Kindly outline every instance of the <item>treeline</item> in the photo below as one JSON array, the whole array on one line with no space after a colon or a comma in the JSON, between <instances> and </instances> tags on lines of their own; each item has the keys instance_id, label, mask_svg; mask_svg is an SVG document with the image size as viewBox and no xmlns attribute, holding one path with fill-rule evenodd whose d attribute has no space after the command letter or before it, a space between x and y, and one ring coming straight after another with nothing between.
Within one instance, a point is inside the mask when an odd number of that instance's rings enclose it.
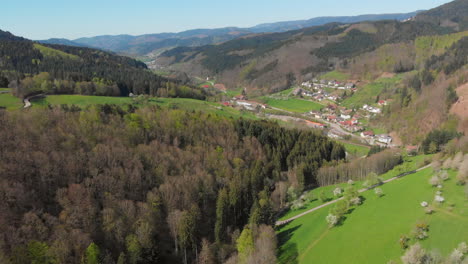
<instances>
[{"instance_id":1,"label":"treeline","mask_svg":"<svg viewBox=\"0 0 468 264\"><path fill-rule=\"evenodd\" d=\"M433 154L438 152L442 150L443 145L447 144L449 141L453 139L461 136L461 134L455 131L439 130L432 130L426 137L422 143L421 146L422 151L426 154Z\"/></svg>"},{"instance_id":2,"label":"treeline","mask_svg":"<svg viewBox=\"0 0 468 264\"><path fill-rule=\"evenodd\" d=\"M148 70L145 64L136 60L94 49L59 45L40 45L28 40L12 38L0 38L0 70L9 81L18 83L25 78L47 72L53 80L63 81L65 86L62 90L74 91L76 83L91 83L100 85L92 81L97 79L112 83L118 90L119 95L126 96L130 93L138 94L161 95L173 97L187 97L199 99L204 99L206 95L205 91L189 86L179 81L161 77ZM102 95L114 95L117 91L114 87ZM91 91L86 91L86 94L96 94Z\"/></svg>"},{"instance_id":3,"label":"treeline","mask_svg":"<svg viewBox=\"0 0 468 264\"><path fill-rule=\"evenodd\" d=\"M350 180L363 180L367 178L369 174L374 173L378 175L382 174L392 169L403 162L401 155L397 152L392 150L386 150L372 155L364 159L358 159L348 163L341 162L322 167L318 170L317 180L320 186L326 186L346 182Z\"/></svg>"},{"instance_id":4,"label":"treeline","mask_svg":"<svg viewBox=\"0 0 468 264\"><path fill-rule=\"evenodd\" d=\"M104 105L80 111L71 108L33 109L27 112L0 112L0 212L0 263L205 263L206 258L215 263L222 263L228 259L275 259L274 231L267 225L273 225L276 206L271 198L279 181L288 181L288 175L303 166L303 185L314 184L318 168L325 162L344 158L344 149L327 138L309 131L289 130L267 121L231 120L208 114L175 110L166 110L156 107L141 109Z\"/></svg>"}]
</instances>

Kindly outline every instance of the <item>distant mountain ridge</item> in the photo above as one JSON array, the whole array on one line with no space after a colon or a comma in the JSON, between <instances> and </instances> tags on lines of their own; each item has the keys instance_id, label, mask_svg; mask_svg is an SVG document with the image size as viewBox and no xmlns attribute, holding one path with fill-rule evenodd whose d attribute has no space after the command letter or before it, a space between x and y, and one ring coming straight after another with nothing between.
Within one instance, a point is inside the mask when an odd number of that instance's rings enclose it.
<instances>
[{"instance_id":1,"label":"distant mountain ridge","mask_svg":"<svg viewBox=\"0 0 468 264\"><path fill-rule=\"evenodd\" d=\"M189 30L177 33L168 33L148 34L136 36L128 35L105 35L92 37L80 38L74 40L58 39L39 40L39 42L50 44L59 44L77 46L83 46L102 49L124 54L141 56L151 53L157 54L168 49L182 46L193 47L220 43L238 38L249 34L282 32L306 28L308 27L322 25L333 22L344 23L352 23L365 21L388 20L403 20L416 16L421 10L409 13L387 14L376 14L353 16L321 17L313 18L308 20L286 21L281 22L260 24L253 27L247 28L230 27L213 29L197 29Z\"/></svg>"}]
</instances>

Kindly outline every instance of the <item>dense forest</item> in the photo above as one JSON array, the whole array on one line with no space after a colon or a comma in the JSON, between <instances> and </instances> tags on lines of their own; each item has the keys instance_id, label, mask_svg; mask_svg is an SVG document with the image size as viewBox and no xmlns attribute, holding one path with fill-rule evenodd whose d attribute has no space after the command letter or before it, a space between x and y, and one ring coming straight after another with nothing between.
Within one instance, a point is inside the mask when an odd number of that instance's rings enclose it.
<instances>
[{"instance_id":1,"label":"dense forest","mask_svg":"<svg viewBox=\"0 0 468 264\"><path fill-rule=\"evenodd\" d=\"M287 189L298 192L305 188L317 186L317 171L323 164L345 159L345 152L342 146L315 132L281 128L278 124L266 121L234 120L203 113L163 109L156 107L138 109L107 105L98 105L82 111L75 111L70 108L32 109L26 112L0 112L0 157L0 263L154 263L158 261L169 263L222 263L228 260L234 263L238 258L264 264L275 259L275 235L272 226L278 203L276 196L285 197Z\"/></svg>"},{"instance_id":2,"label":"dense forest","mask_svg":"<svg viewBox=\"0 0 468 264\"><path fill-rule=\"evenodd\" d=\"M0 79L7 79L13 88L18 88L18 96L25 96L34 92L74 93L94 95L126 96L130 93L137 94L147 94L166 97L185 97L201 99L206 98L206 92L176 80L168 79L157 75L150 71L144 63L127 57L119 56L103 51L88 48L59 45L41 45L25 39L14 36L6 32L0 31ZM47 73L49 77L46 81L41 77L41 83L29 84L33 81L29 79L42 73Z\"/></svg>"}]
</instances>

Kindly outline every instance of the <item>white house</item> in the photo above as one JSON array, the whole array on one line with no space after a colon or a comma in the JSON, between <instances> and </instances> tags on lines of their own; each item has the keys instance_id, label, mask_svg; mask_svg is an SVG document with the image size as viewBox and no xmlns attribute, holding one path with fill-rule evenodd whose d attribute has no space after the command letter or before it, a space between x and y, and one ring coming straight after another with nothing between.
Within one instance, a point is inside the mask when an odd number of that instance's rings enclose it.
<instances>
[{"instance_id":1,"label":"white house","mask_svg":"<svg viewBox=\"0 0 468 264\"><path fill-rule=\"evenodd\" d=\"M388 136L390 135L384 134L380 134L382 135L377 135L377 141L385 144L390 144L392 141L392 137Z\"/></svg>"}]
</instances>

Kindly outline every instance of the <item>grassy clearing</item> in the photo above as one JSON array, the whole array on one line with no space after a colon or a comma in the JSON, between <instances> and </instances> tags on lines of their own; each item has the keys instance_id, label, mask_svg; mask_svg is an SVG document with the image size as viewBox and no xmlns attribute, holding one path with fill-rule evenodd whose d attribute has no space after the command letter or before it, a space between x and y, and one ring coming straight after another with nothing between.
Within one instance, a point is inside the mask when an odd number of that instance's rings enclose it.
<instances>
[{"instance_id":1,"label":"grassy clearing","mask_svg":"<svg viewBox=\"0 0 468 264\"><path fill-rule=\"evenodd\" d=\"M3 93L1 94L0 95L0 107L5 108L8 110L12 110L19 109L23 106L21 99L18 98L9 93Z\"/></svg>"},{"instance_id":2,"label":"grassy clearing","mask_svg":"<svg viewBox=\"0 0 468 264\"><path fill-rule=\"evenodd\" d=\"M361 157L368 154L370 147L366 147L361 145L358 145L346 142L341 142L339 143L343 144L346 150L350 155L354 156Z\"/></svg>"},{"instance_id":3,"label":"grassy clearing","mask_svg":"<svg viewBox=\"0 0 468 264\"><path fill-rule=\"evenodd\" d=\"M365 104L371 104L375 103L378 95L392 88L399 83L403 79L401 74L391 78L380 78L373 82L364 86L359 88L357 92L352 96L344 100L341 105L349 108L353 108L360 107Z\"/></svg>"},{"instance_id":4,"label":"grassy clearing","mask_svg":"<svg viewBox=\"0 0 468 264\"><path fill-rule=\"evenodd\" d=\"M424 214L424 209L419 205L423 200L432 203L436 190L428 184L428 179L434 174L430 168L381 186L385 194L381 199L371 191L363 193L364 204L356 208L352 213L347 215L343 225L328 230L325 218L331 208L323 208L296 220L278 230L278 234L280 242L279 257L280 263L387 263L390 259L400 263L400 257L404 252L397 243L401 234L409 235L415 224L423 220L429 224L429 237L420 243L429 250L436 249L446 256L451 250L468 237L468 201L464 199L463 186L456 185L454 180L455 172L450 172L451 178L445 182L442 191L447 202L439 206L435 205L435 213L431 215ZM413 238L409 244L417 242ZM455 206L451 207L452 202Z\"/></svg>"},{"instance_id":5,"label":"grassy clearing","mask_svg":"<svg viewBox=\"0 0 468 264\"><path fill-rule=\"evenodd\" d=\"M187 110L190 111L194 110L217 114L221 116L238 118L239 117L254 119L258 119L255 115L249 112L244 111L240 111L230 107L226 107L219 104L215 103L192 99L180 98L150 98L146 101L142 103L136 103L131 97L117 97L95 96L73 95L50 95L43 99L33 101L33 106L43 107L49 104L54 105L63 105L61 104L76 105L82 107L99 104L110 104L123 105L135 103L138 106L154 105L158 105L162 107L167 107Z\"/></svg>"},{"instance_id":6,"label":"grassy clearing","mask_svg":"<svg viewBox=\"0 0 468 264\"><path fill-rule=\"evenodd\" d=\"M348 74L336 71L332 71L320 76L320 79L331 80L344 81L349 79L350 77L350 75Z\"/></svg>"},{"instance_id":7,"label":"grassy clearing","mask_svg":"<svg viewBox=\"0 0 468 264\"><path fill-rule=\"evenodd\" d=\"M439 55L443 53L449 47L462 38L468 35L468 31L461 32L452 34L436 36L428 36L418 37L415 42L417 61L419 63L421 63L433 55Z\"/></svg>"},{"instance_id":8,"label":"grassy clearing","mask_svg":"<svg viewBox=\"0 0 468 264\"><path fill-rule=\"evenodd\" d=\"M316 102L298 99L292 99L292 98L284 100L280 99L277 99L269 97L265 97L261 99L269 106L292 112L301 113L302 113L314 110L319 110L321 109L325 106Z\"/></svg>"},{"instance_id":9,"label":"grassy clearing","mask_svg":"<svg viewBox=\"0 0 468 264\"><path fill-rule=\"evenodd\" d=\"M42 54L43 55L47 57L57 57L69 59L77 60L80 58L77 56L72 54L66 53L62 51L51 48L35 43L34 46L35 49L39 50Z\"/></svg>"},{"instance_id":10,"label":"grassy clearing","mask_svg":"<svg viewBox=\"0 0 468 264\"><path fill-rule=\"evenodd\" d=\"M423 166L425 159L430 159L433 155L419 155L417 156L409 157L405 157L404 160L405 162L401 165L397 166L392 170L379 176L385 180L396 176L402 173L414 170ZM285 214L281 216L279 220L284 220L297 215L308 210L323 204L317 199L309 203L305 204L303 208L296 210L290 210ZM314 197L318 197L321 192L325 192L327 199L334 199L332 191L337 187L343 188L347 186L347 183L343 183L334 185L321 187L312 190L308 193L312 193ZM356 181L355 186L361 187L363 181Z\"/></svg>"},{"instance_id":11,"label":"grassy clearing","mask_svg":"<svg viewBox=\"0 0 468 264\"><path fill-rule=\"evenodd\" d=\"M446 182L443 191L447 202L441 206L436 208L436 212L431 215L425 214L419 202L426 201L431 202L436 190L426 182L433 173L431 169L427 169L420 172L382 186L385 196L378 198L372 191L363 193L364 204L356 208L352 213L347 215L343 225L328 230L325 219L330 208L324 208L296 220L280 229L278 234L280 241L279 257L280 263L387 263L390 259L400 263L400 257L404 251L399 247L398 240L401 234L409 235L415 224L423 220L429 224L429 237L420 243L428 249L437 249L444 255L448 254L451 250L468 237L468 220L467 201L463 199L463 187L455 185L453 178L455 173L451 173L451 179ZM447 207L452 201L456 205L452 211ZM409 243L415 243L414 239Z\"/></svg>"},{"instance_id":12,"label":"grassy clearing","mask_svg":"<svg viewBox=\"0 0 468 264\"><path fill-rule=\"evenodd\" d=\"M8 88L0 88L0 91L9 91L12 89Z\"/></svg>"}]
</instances>

